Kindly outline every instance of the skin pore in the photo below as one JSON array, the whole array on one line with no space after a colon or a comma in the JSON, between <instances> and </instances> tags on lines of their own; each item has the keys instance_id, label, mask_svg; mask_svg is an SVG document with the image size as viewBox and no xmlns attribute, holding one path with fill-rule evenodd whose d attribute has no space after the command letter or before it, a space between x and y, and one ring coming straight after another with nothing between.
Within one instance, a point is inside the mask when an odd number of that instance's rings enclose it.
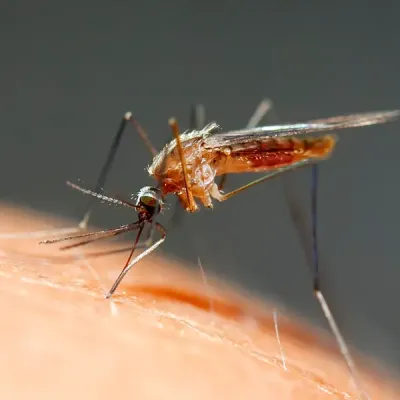
<instances>
[{"instance_id":1,"label":"skin pore","mask_svg":"<svg viewBox=\"0 0 400 400\"><path fill-rule=\"evenodd\" d=\"M36 238L8 239L0 236L0 304L2 319L1 330L0 399L108 399L112 398L147 399L192 399L358 399L345 364L334 344L294 318L274 309L271 305L251 298L237 289L212 280L206 286L199 271L194 271L158 255L144 259L128 274L111 300L105 300L104 295L123 266L127 253L102 254L122 246L103 240L85 248L60 253L58 245L39 245ZM33 212L3 205L0 209L1 233L32 231L72 225ZM371 399L400 399L400 390L383 375L365 366L371 364L357 357L358 364L366 367L360 371L361 383Z\"/></svg>"}]
</instances>

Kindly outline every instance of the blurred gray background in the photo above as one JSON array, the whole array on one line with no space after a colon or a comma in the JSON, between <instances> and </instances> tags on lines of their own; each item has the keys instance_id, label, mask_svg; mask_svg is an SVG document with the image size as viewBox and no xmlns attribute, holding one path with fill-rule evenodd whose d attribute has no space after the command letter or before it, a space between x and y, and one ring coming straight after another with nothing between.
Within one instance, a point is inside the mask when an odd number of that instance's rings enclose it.
<instances>
[{"instance_id":1,"label":"blurred gray background","mask_svg":"<svg viewBox=\"0 0 400 400\"><path fill-rule=\"evenodd\" d=\"M400 108L399 2L241 1L79 1L55 2L47 0L17 1L4 3L0 16L2 59L1 76L0 199L79 220L87 198L65 186L65 180L78 180L92 187L122 114L131 109L159 149L170 136L167 119L176 115L183 129L188 126L190 104L201 103L207 107L207 120L215 120L226 129L243 127L263 96L272 98L281 121L298 121L354 112ZM400 122L386 125L343 131L333 158L321 165L319 222L322 253L322 284L347 341L400 370L400 267L398 254L400 193L398 187ZM180 226L170 231L163 252L195 262L199 255L205 269L220 274L263 296L276 299L316 324L327 327L312 294L311 279L303 253L286 208L281 179L277 179L198 214L185 216ZM144 169L150 162L149 155L137 136L128 133L106 187L107 193L128 196L144 185L153 183ZM109 227L135 219L131 212L99 205L92 222ZM305 170L293 174L300 200L308 208L309 171ZM255 176L231 176L227 186L234 189ZM252 214L258 205L262 207L258 214Z\"/></svg>"}]
</instances>

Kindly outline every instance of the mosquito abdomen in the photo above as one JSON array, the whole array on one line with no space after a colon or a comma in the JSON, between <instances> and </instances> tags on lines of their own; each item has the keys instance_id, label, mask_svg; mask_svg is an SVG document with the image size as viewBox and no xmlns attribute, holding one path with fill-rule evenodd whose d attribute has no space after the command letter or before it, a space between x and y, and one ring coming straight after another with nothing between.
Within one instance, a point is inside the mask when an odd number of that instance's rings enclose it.
<instances>
[{"instance_id":1,"label":"mosquito abdomen","mask_svg":"<svg viewBox=\"0 0 400 400\"><path fill-rule=\"evenodd\" d=\"M256 172L262 172L271 170L292 164L305 159L324 159L330 156L335 146L337 139L335 135L327 135L319 137L295 138L270 138L266 140L258 141L254 141L250 143L238 144L219 150L219 154L216 162L214 166L218 175L229 173Z\"/></svg>"}]
</instances>

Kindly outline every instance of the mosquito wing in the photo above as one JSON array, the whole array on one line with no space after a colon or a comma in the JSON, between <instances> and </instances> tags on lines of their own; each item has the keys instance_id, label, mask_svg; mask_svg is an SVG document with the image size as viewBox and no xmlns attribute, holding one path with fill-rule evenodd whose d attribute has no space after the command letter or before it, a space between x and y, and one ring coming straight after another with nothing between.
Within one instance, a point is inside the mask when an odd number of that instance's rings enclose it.
<instances>
[{"instance_id":1,"label":"mosquito wing","mask_svg":"<svg viewBox=\"0 0 400 400\"><path fill-rule=\"evenodd\" d=\"M301 135L305 135L313 133L320 133L340 129L359 127L384 123L394 120L400 116L400 110L363 113L332 117L324 119L313 120L301 123L277 125L271 125L226 132L219 132L208 136L204 138L204 146L207 148L213 148L227 145L242 144L270 138L285 137Z\"/></svg>"}]
</instances>

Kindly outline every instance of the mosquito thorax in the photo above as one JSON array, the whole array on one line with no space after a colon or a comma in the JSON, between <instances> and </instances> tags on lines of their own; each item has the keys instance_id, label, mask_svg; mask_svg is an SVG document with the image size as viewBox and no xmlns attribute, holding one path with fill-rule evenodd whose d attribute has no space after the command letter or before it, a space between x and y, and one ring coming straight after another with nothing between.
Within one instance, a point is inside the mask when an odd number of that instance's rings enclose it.
<instances>
[{"instance_id":1,"label":"mosquito thorax","mask_svg":"<svg viewBox=\"0 0 400 400\"><path fill-rule=\"evenodd\" d=\"M147 186L140 189L137 195L136 205L142 208L144 212L149 215L150 214L151 216L160 212L162 204L162 200L160 196L160 189L153 187Z\"/></svg>"}]
</instances>

